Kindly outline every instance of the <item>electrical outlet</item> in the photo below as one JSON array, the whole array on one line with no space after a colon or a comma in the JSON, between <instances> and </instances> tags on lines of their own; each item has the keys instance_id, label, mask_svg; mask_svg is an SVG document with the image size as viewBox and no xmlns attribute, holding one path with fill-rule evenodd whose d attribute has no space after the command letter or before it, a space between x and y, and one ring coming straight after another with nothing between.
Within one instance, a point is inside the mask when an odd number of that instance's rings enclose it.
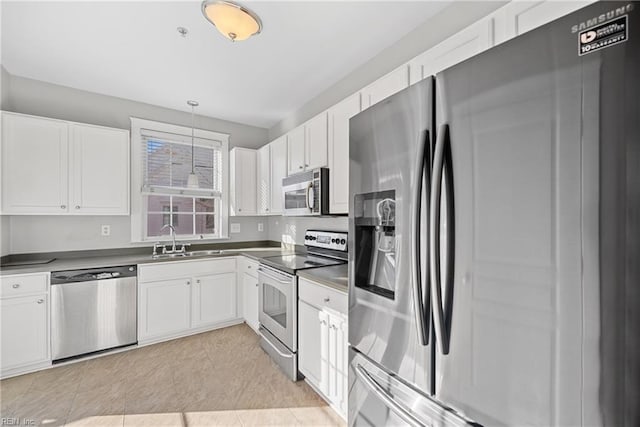
<instances>
[{"instance_id":1,"label":"electrical outlet","mask_svg":"<svg viewBox=\"0 0 640 427\"><path fill-rule=\"evenodd\" d=\"M261 222L259 222L258 225L258 230L259 232L263 232L264 230L264 224Z\"/></svg>"},{"instance_id":2,"label":"electrical outlet","mask_svg":"<svg viewBox=\"0 0 640 427\"><path fill-rule=\"evenodd\" d=\"M231 223L230 232L233 233L239 233L241 232L241 228L239 223Z\"/></svg>"},{"instance_id":3,"label":"electrical outlet","mask_svg":"<svg viewBox=\"0 0 640 427\"><path fill-rule=\"evenodd\" d=\"M110 234L110 225L102 225L101 228L101 235L104 236L109 236Z\"/></svg>"}]
</instances>

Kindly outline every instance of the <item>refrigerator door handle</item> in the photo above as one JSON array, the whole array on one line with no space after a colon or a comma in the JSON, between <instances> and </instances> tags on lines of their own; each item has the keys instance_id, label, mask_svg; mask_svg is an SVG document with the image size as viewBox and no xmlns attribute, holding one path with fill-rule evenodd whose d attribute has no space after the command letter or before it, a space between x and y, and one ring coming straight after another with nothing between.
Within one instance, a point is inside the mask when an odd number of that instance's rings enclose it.
<instances>
[{"instance_id":1,"label":"refrigerator door handle","mask_svg":"<svg viewBox=\"0 0 640 427\"><path fill-rule=\"evenodd\" d=\"M440 236L439 232L440 226L440 209L442 182L444 163L444 148L446 140L448 136L448 125L444 124L440 126L435 147L432 176L430 198L429 233L430 237L429 242L429 265L431 284L430 288L431 294L431 302L434 320L434 326L436 337L441 352L444 356L449 353L447 331L445 327L442 299L442 294L440 262Z\"/></svg>"},{"instance_id":2,"label":"refrigerator door handle","mask_svg":"<svg viewBox=\"0 0 640 427\"><path fill-rule=\"evenodd\" d=\"M415 319L419 342L424 346L429 345L429 329L427 324L429 317L425 315L425 308L423 302L423 291L422 289L420 237L421 233L420 229L422 204L421 201L422 195L423 181L427 164L427 145L430 139L428 130L423 130L418 152L414 191L412 197L412 201L411 206L413 206L412 214L411 251L412 266L413 298ZM429 297L429 292L427 292L427 299ZM430 306L428 300L426 306Z\"/></svg>"},{"instance_id":3,"label":"refrigerator door handle","mask_svg":"<svg viewBox=\"0 0 640 427\"><path fill-rule=\"evenodd\" d=\"M395 401L393 397L370 375L362 365L358 364L355 369L356 375L362 382L366 386L395 413L404 421L410 425L416 427L422 427L423 423L414 416L406 409L401 405Z\"/></svg>"}]
</instances>

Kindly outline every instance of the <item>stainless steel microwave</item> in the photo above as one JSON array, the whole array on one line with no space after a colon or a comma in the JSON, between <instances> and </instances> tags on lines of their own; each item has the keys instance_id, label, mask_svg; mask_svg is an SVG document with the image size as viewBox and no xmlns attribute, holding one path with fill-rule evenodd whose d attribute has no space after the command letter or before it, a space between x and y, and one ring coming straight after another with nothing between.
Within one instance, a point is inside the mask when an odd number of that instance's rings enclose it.
<instances>
[{"instance_id":1,"label":"stainless steel microwave","mask_svg":"<svg viewBox=\"0 0 640 427\"><path fill-rule=\"evenodd\" d=\"M329 172L328 168L319 168L299 173L283 178L283 183L282 187L283 195L284 215L289 216L304 216L325 215L329 215L329 187L328 183L329 177Z\"/></svg>"}]
</instances>

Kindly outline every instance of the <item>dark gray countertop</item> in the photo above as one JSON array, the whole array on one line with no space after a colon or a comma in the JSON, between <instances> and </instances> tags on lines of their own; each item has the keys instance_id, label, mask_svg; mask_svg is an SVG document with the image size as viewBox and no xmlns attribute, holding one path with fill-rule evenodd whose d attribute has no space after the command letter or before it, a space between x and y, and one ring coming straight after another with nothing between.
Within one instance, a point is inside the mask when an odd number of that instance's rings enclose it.
<instances>
[{"instance_id":1,"label":"dark gray countertop","mask_svg":"<svg viewBox=\"0 0 640 427\"><path fill-rule=\"evenodd\" d=\"M0 276L18 274L25 274L66 270L70 270L116 266L170 262L191 261L243 255L258 261L263 257L296 253L296 249L288 249L276 247L263 247L247 246L243 248L223 249L221 254L196 257L184 257L152 259L150 252L142 254L139 250L135 253L115 254L111 250L100 256L99 251L88 251L89 256L64 257L64 253L58 254L52 262L45 264L37 264L0 268Z\"/></svg>"},{"instance_id":2,"label":"dark gray countertop","mask_svg":"<svg viewBox=\"0 0 640 427\"><path fill-rule=\"evenodd\" d=\"M335 266L321 267L297 271L298 276L321 284L346 293L348 292L348 264L343 264Z\"/></svg>"}]
</instances>

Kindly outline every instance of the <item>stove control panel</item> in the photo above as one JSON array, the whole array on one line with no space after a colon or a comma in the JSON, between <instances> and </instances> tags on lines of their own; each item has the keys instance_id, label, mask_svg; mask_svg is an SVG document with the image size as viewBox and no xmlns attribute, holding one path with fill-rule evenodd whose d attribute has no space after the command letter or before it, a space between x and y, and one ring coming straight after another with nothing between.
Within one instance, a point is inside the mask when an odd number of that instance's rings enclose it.
<instances>
[{"instance_id":1,"label":"stove control panel","mask_svg":"<svg viewBox=\"0 0 640 427\"><path fill-rule=\"evenodd\" d=\"M341 251L347 252L347 232L337 232L313 230L307 230L305 234L305 245L315 247Z\"/></svg>"}]
</instances>

